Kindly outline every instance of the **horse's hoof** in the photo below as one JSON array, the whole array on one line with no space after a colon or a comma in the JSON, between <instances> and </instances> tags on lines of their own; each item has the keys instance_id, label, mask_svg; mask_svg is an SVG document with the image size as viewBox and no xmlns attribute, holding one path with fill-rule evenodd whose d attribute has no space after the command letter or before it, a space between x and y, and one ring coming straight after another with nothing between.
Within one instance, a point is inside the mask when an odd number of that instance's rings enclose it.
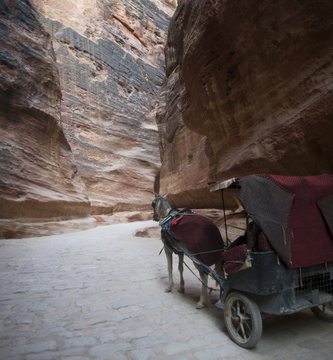
<instances>
[{"instance_id":1,"label":"horse's hoof","mask_svg":"<svg viewBox=\"0 0 333 360\"><path fill-rule=\"evenodd\" d=\"M185 292L184 288L179 288L178 291L180 293L184 293Z\"/></svg>"},{"instance_id":2,"label":"horse's hoof","mask_svg":"<svg viewBox=\"0 0 333 360\"><path fill-rule=\"evenodd\" d=\"M165 293L168 293L172 291L172 289L170 288L166 288L165 291Z\"/></svg>"},{"instance_id":3,"label":"horse's hoof","mask_svg":"<svg viewBox=\"0 0 333 360\"><path fill-rule=\"evenodd\" d=\"M198 304L197 302L196 309L201 309L207 306L203 303L199 302Z\"/></svg>"}]
</instances>

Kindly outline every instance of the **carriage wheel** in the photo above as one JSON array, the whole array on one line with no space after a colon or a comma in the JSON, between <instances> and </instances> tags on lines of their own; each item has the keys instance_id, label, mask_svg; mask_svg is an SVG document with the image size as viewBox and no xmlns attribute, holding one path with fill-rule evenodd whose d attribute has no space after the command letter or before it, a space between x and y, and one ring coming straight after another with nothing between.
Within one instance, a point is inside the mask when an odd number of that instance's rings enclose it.
<instances>
[{"instance_id":1,"label":"carriage wheel","mask_svg":"<svg viewBox=\"0 0 333 360\"><path fill-rule=\"evenodd\" d=\"M235 343L244 348L253 348L262 336L262 318L258 307L255 303L245 296L237 292L232 292L227 297L225 302L224 315L225 323L229 334L231 338Z\"/></svg>"},{"instance_id":2,"label":"carriage wheel","mask_svg":"<svg viewBox=\"0 0 333 360\"><path fill-rule=\"evenodd\" d=\"M333 322L333 302L328 302L328 303L318 306L311 308L311 310L317 318L318 318L325 321L332 322Z\"/></svg>"}]
</instances>

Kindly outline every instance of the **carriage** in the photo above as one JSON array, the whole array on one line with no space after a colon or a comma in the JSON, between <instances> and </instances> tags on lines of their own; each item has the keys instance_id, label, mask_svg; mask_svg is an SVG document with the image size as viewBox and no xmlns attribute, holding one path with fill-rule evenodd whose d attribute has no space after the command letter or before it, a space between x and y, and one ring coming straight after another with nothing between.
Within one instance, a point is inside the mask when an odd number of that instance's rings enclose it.
<instances>
[{"instance_id":1,"label":"carriage","mask_svg":"<svg viewBox=\"0 0 333 360\"><path fill-rule=\"evenodd\" d=\"M221 301L224 306L224 318L230 337L239 345L246 348L252 348L261 337L262 327L262 315L267 314L284 315L310 308L319 319L333 322L333 175L327 175L300 177L291 177L267 175L253 175L238 179L211 184L211 191L222 191L225 198L229 192L239 191L239 198L246 213L247 223L245 236L237 240L234 247L232 243L223 256L226 260L224 264L226 277L220 278L221 292ZM246 255L239 256L241 248L246 246Z\"/></svg>"},{"instance_id":2,"label":"carriage","mask_svg":"<svg viewBox=\"0 0 333 360\"><path fill-rule=\"evenodd\" d=\"M231 243L227 221L224 225L226 245L221 253L221 259L217 265L223 270L218 271L200 261L197 255L180 246L182 251L200 268L220 285L220 305L224 310L225 323L231 339L240 346L246 348L253 348L262 336L262 317L267 314L286 315L310 308L319 319L333 322L333 175L326 175L299 177L268 175L250 175L242 178L216 182L210 185L210 191L221 191L223 203L234 200L241 203L245 213L246 224L244 233Z\"/></svg>"}]
</instances>

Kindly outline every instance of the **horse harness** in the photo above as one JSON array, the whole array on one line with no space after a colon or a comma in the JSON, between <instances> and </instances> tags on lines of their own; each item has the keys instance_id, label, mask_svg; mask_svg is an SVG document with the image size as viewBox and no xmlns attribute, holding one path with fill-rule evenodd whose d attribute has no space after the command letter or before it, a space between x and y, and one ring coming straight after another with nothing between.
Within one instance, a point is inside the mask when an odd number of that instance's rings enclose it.
<instances>
[{"instance_id":1,"label":"horse harness","mask_svg":"<svg viewBox=\"0 0 333 360\"><path fill-rule=\"evenodd\" d=\"M169 231L172 225L176 225L184 216L188 216L193 215L192 211L188 209L179 210L177 209L171 209L166 217L160 221L161 230L161 234L163 241L164 246L166 246L173 252L177 255L185 254L190 257L192 261L196 262L188 252L183 248L179 250L175 248L174 243L180 242L170 234ZM210 293L213 291L221 291L210 287L203 282L183 260L184 264L193 275L208 289ZM207 266L205 266L205 270L207 275L212 275L212 270ZM160 255L165 247L162 247L159 254ZM204 266L202 263L201 266Z\"/></svg>"},{"instance_id":2,"label":"horse harness","mask_svg":"<svg viewBox=\"0 0 333 360\"><path fill-rule=\"evenodd\" d=\"M163 219L160 222L161 229L161 233L164 245L166 246L177 255L179 255L185 253L181 250L176 249L174 245L177 241L170 233L169 231L172 225L174 225L178 223L183 217L184 216L192 214L192 211L188 209L179 210L173 209L171 209L167 216ZM160 252L160 254L163 250L163 247Z\"/></svg>"}]
</instances>

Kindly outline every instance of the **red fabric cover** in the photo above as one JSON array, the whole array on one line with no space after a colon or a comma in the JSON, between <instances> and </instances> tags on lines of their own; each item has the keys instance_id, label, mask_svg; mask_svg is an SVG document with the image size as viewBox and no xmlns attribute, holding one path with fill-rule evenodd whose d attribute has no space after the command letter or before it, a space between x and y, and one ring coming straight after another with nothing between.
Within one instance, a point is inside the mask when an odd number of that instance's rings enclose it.
<instances>
[{"instance_id":1,"label":"red fabric cover","mask_svg":"<svg viewBox=\"0 0 333 360\"><path fill-rule=\"evenodd\" d=\"M246 244L242 244L234 247L230 249L223 252L222 257L222 258L224 262L224 269L227 274L231 274L238 271L242 266L244 263L246 259L247 253L247 246Z\"/></svg>"},{"instance_id":2,"label":"red fabric cover","mask_svg":"<svg viewBox=\"0 0 333 360\"><path fill-rule=\"evenodd\" d=\"M258 252L262 252L271 251L272 249L267 239L267 238L263 232L262 232L258 235L257 242L257 250Z\"/></svg>"},{"instance_id":3,"label":"red fabric cover","mask_svg":"<svg viewBox=\"0 0 333 360\"><path fill-rule=\"evenodd\" d=\"M185 215L177 221L172 223L169 232L172 236L182 243L189 252L193 254L207 251L223 249L223 241L219 230L213 222L205 217L200 215ZM208 266L210 266L218 262L221 257L221 251L207 254L195 255L196 258Z\"/></svg>"},{"instance_id":4,"label":"red fabric cover","mask_svg":"<svg viewBox=\"0 0 333 360\"><path fill-rule=\"evenodd\" d=\"M300 177L283 176L269 175L268 177L288 191L295 194L295 196L291 207L289 219L289 228L293 233L293 237L291 243L292 263L290 267L304 267L327 262L333 261L333 240L330 234L317 204L317 201L333 193L333 175L328 175Z\"/></svg>"}]
</instances>

